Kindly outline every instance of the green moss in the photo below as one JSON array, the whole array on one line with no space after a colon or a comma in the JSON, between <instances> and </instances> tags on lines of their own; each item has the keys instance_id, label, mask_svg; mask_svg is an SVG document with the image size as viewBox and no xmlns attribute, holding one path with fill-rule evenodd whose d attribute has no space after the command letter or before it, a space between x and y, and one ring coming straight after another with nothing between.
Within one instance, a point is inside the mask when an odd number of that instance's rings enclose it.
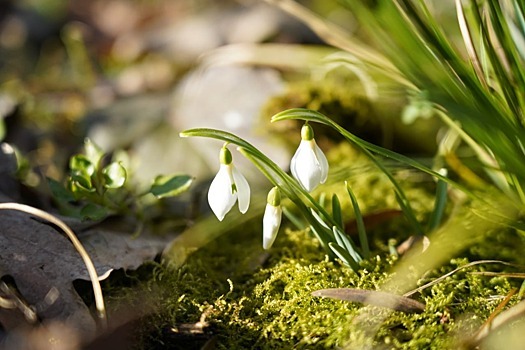
<instances>
[{"instance_id":1,"label":"green moss","mask_svg":"<svg viewBox=\"0 0 525 350\"><path fill-rule=\"evenodd\" d=\"M410 314L350 302L314 297L310 293L320 289L349 287L376 291L390 278L397 278L391 271L398 263L397 258L388 255L387 242L392 238L400 242L413 233L403 217L399 216L382 223L368 232L375 256L369 260L362 262L362 270L357 274L337 261L330 260L307 230L295 231L283 227L272 249L266 252L262 248L262 236L260 220L235 227L190 256L182 268L175 270L159 265L152 277L138 293L152 295L158 307L155 313L147 317L143 333L141 347L182 348L201 348L203 339L191 334L183 340L170 334L171 327L205 320L209 325L205 339L214 338L216 349L271 349L294 348L298 349L363 348L365 344L375 349L457 349L463 340L477 330L495 309L512 288L519 287L520 281L510 281L504 278L471 274L490 268L480 265L462 270L413 296L427 306L422 314ZM351 170L331 171L332 183L321 188L329 196L333 193L342 193L340 182L344 179L349 181L365 214L379 210L398 208L391 186L384 175L372 168L367 160L353 150L344 148L339 154L335 149L329 156L332 164L350 162L339 157L351 156ZM519 247L523 243L520 236L507 236L508 232L493 232L486 239L480 234L480 240L465 253L465 257L451 260L447 264L420 277L419 284L423 285L475 259L486 258L519 261ZM428 187L397 172L418 218L424 223L433 204L431 180ZM347 196L339 196L347 220L353 216ZM511 237L512 250L504 237ZM518 298L512 297L511 304L516 302Z\"/></svg>"},{"instance_id":2,"label":"green moss","mask_svg":"<svg viewBox=\"0 0 525 350\"><path fill-rule=\"evenodd\" d=\"M431 349L456 348L462 337L475 331L487 318L513 286L505 278L474 275L471 271L483 271L482 267L461 271L414 296L427 305L423 314L407 314L348 302L312 297L310 293L318 289L347 287L374 290L379 288L386 279L396 259L386 256L377 256L363 263L363 269L359 275L335 261L328 260L307 232L286 230L280 234L274 248L267 255L262 249L257 229L251 228L223 236L192 256L184 267L177 271L160 268L154 280L150 281L150 286L162 287L161 312L150 318L148 345L163 343L168 346L161 330L168 326L199 321L204 312L216 338L216 349L256 348L261 349L296 348L320 349L333 348L350 344L350 349L368 342L376 348L411 349ZM421 279L421 285L467 263L467 259L457 259ZM374 320L385 319L378 329L374 329Z\"/></svg>"}]
</instances>

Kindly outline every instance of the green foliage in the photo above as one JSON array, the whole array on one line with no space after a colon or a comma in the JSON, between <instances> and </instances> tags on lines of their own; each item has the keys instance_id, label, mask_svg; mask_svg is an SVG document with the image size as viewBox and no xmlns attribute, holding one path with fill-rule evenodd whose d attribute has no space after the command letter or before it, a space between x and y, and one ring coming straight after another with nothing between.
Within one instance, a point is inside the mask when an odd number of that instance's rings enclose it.
<instances>
[{"instance_id":1,"label":"green foliage","mask_svg":"<svg viewBox=\"0 0 525 350\"><path fill-rule=\"evenodd\" d=\"M144 205L155 205L155 203L145 199L147 195L153 195L157 200L177 196L188 190L194 178L187 175L159 175L153 182L150 189L145 192L141 192L129 185L130 181L129 176L131 175L122 162L118 160L104 161L109 157L97 145L87 138L84 144L84 153L72 156L69 161L69 175L64 186L56 180L48 179L49 187L54 198L65 214L83 219L99 220L113 214L130 214L142 220L144 219Z\"/></svg>"},{"instance_id":2,"label":"green foliage","mask_svg":"<svg viewBox=\"0 0 525 350\"><path fill-rule=\"evenodd\" d=\"M103 167L102 173L104 177L104 186L109 189L114 189L121 188L125 184L127 176L126 170L120 162L113 162L104 168Z\"/></svg>"},{"instance_id":3,"label":"green foliage","mask_svg":"<svg viewBox=\"0 0 525 350\"><path fill-rule=\"evenodd\" d=\"M438 21L437 16L424 1L407 0L393 1L377 1L373 9L358 1L346 1L347 6L354 12L360 23L379 44L377 50L369 47L371 53L395 66L386 75L399 81L416 94L424 90L427 99L433 104L438 114L454 129L461 130L461 137L477 154L494 184L504 193L514 199L518 198L525 204L523 187L525 180L525 168L522 161L525 138L524 119L525 101L524 44L525 32L523 21L525 8L520 0L502 1L492 0L455 2L459 31L451 31ZM378 69L370 56L360 55L372 71ZM457 46L458 39L463 41L463 48ZM368 45L361 43L360 50Z\"/></svg>"},{"instance_id":4,"label":"green foliage","mask_svg":"<svg viewBox=\"0 0 525 350\"><path fill-rule=\"evenodd\" d=\"M187 175L161 176L163 175L156 177L151 187L151 193L158 198L162 198L174 196L178 195L183 192L187 190L191 185L193 178Z\"/></svg>"}]
</instances>

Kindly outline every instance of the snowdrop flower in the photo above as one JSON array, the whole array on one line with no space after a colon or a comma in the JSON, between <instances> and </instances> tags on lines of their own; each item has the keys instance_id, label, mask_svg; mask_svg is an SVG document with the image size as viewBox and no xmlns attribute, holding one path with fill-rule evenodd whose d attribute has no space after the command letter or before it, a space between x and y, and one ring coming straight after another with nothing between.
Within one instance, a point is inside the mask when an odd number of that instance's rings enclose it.
<instances>
[{"instance_id":1,"label":"snowdrop flower","mask_svg":"<svg viewBox=\"0 0 525 350\"><path fill-rule=\"evenodd\" d=\"M263 219L263 249L269 249L273 244L277 235L281 222L282 215L282 211L280 203L281 201L281 195L279 190L276 186L270 190L267 199L267 203Z\"/></svg>"},{"instance_id":2,"label":"snowdrop flower","mask_svg":"<svg viewBox=\"0 0 525 350\"><path fill-rule=\"evenodd\" d=\"M302 127L301 134L301 142L296 152L291 161L291 166L290 166L292 174L307 191L309 192L313 190L320 184L322 184L326 181L328 173L328 163L324 154L315 142L313 130L311 126L307 124Z\"/></svg>"},{"instance_id":3,"label":"snowdrop flower","mask_svg":"<svg viewBox=\"0 0 525 350\"><path fill-rule=\"evenodd\" d=\"M248 183L244 176L235 168L231 153L228 149L225 143L220 152L220 167L218 172L211 184L208 193L208 202L213 212L221 222L225 216L232 208L237 200L240 212L244 214L249 209L250 195L250 188Z\"/></svg>"}]
</instances>

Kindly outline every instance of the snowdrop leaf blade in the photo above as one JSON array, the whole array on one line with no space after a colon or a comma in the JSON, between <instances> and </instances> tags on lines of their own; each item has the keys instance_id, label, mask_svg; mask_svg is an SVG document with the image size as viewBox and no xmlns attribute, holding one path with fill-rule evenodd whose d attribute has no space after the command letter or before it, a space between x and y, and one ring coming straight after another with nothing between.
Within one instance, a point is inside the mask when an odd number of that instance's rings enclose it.
<instances>
[{"instance_id":1,"label":"snowdrop leaf blade","mask_svg":"<svg viewBox=\"0 0 525 350\"><path fill-rule=\"evenodd\" d=\"M362 259L355 249L355 245L347 235L338 228L334 226L332 231L333 231L335 237L338 244L347 251L354 261L359 262L362 260Z\"/></svg>"},{"instance_id":2,"label":"snowdrop leaf blade","mask_svg":"<svg viewBox=\"0 0 525 350\"><path fill-rule=\"evenodd\" d=\"M297 119L306 121L310 121L324 124L331 125L331 120L319 112L303 108L293 108L278 113L271 117L271 123L286 120L290 120Z\"/></svg>"},{"instance_id":3,"label":"snowdrop leaf blade","mask_svg":"<svg viewBox=\"0 0 525 350\"><path fill-rule=\"evenodd\" d=\"M359 266L352 258L344 248L333 242L329 242L329 247L344 264L350 267L355 271L359 271Z\"/></svg>"},{"instance_id":4,"label":"snowdrop leaf blade","mask_svg":"<svg viewBox=\"0 0 525 350\"><path fill-rule=\"evenodd\" d=\"M333 194L332 199L332 215L334 219L334 220L341 228L344 227L343 219L340 202L336 194Z\"/></svg>"},{"instance_id":5,"label":"snowdrop leaf blade","mask_svg":"<svg viewBox=\"0 0 525 350\"><path fill-rule=\"evenodd\" d=\"M326 224L326 223L319 215L315 210L311 209L310 211L312 215L322 227L323 227L327 230L331 231L330 227Z\"/></svg>"}]
</instances>

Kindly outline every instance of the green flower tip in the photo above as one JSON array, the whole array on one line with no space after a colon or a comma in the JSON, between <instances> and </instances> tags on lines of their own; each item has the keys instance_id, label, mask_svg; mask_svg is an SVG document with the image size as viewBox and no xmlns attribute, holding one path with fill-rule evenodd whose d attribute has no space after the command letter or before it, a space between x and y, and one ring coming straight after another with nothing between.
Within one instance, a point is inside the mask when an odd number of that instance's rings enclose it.
<instances>
[{"instance_id":1,"label":"green flower tip","mask_svg":"<svg viewBox=\"0 0 525 350\"><path fill-rule=\"evenodd\" d=\"M304 124L301 130L301 136L302 140L309 141L313 139L314 139L314 135L313 128L308 124Z\"/></svg>"},{"instance_id":2,"label":"green flower tip","mask_svg":"<svg viewBox=\"0 0 525 350\"><path fill-rule=\"evenodd\" d=\"M281 202L281 195L280 191L278 187L274 187L269 191L267 199L267 203L275 207L276 207L280 206Z\"/></svg>"},{"instance_id":3,"label":"green flower tip","mask_svg":"<svg viewBox=\"0 0 525 350\"><path fill-rule=\"evenodd\" d=\"M232 155L228 148L226 147L226 143L221 149L220 154L220 163L223 164L227 165L232 163L233 157L232 159Z\"/></svg>"}]
</instances>

